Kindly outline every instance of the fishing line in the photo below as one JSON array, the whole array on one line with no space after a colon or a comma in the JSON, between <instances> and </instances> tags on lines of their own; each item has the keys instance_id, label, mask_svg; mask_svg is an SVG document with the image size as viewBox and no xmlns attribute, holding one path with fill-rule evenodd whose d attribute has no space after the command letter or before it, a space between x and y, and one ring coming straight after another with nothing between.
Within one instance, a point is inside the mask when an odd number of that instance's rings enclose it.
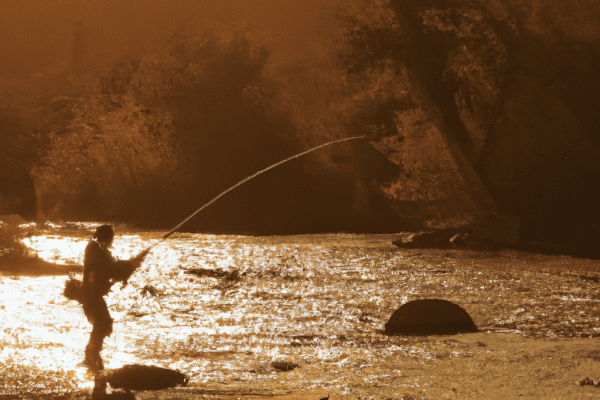
<instances>
[{"instance_id":1,"label":"fishing line","mask_svg":"<svg viewBox=\"0 0 600 400\"><path fill-rule=\"evenodd\" d=\"M276 163L245 178L233 186L227 189L202 206L168 232L162 236L160 240L143 251L148 251L165 240L173 234L183 225L203 210L223 196L227 193L263 173L289 161L307 154L324 147L346 141L364 138L364 134L363 136L359 136L337 140L325 143L300 153L285 159Z\"/></svg>"}]
</instances>

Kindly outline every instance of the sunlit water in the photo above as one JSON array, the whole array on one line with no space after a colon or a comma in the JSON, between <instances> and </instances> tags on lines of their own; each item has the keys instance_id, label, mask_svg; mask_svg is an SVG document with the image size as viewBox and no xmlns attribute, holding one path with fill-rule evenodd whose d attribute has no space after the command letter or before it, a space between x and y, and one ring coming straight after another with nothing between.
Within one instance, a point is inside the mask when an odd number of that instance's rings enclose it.
<instances>
[{"instance_id":1,"label":"sunlit water","mask_svg":"<svg viewBox=\"0 0 600 400\"><path fill-rule=\"evenodd\" d=\"M253 387L269 387L274 383L289 390L328 388L339 393L360 393L362 385L353 386L353 381L368 385L403 376L406 363L398 364L399 357L418 364L440 357L467 357L470 349L440 349L440 345L425 338L386 337L380 333L392 312L405 302L419 298L444 298L460 304L469 312L478 326L503 328L531 337L590 337L600 334L597 287L572 272L581 270L590 276L599 272L597 262L560 257L549 258L506 252L492 253L400 250L391 245L393 235L319 235L265 238L180 234L156 246L125 288L118 284L106 299L115 322L113 334L106 340L102 355L107 368L116 368L126 364L141 363L173 368L190 375L190 386L215 383L233 385L252 383ZM41 379L24 382L17 375L0 380L6 392L25 387L40 391L89 389L94 382L79 366L91 328L78 304L68 301L61 295L66 277L0 277L0 363L35 368L45 372ZM82 224L66 232L53 232L24 239L26 244L46 260L63 264L81 264L85 247L94 226ZM159 240L159 232L117 232L112 253L120 259L129 258ZM188 273L195 268L240 272L234 279L201 277ZM271 368L272 361L287 361L300 366L284 375ZM161 295L154 297L142 289L151 284ZM565 291L565 284L577 279L577 284ZM413 383L404 378L403 384L409 389Z\"/></svg>"}]
</instances>

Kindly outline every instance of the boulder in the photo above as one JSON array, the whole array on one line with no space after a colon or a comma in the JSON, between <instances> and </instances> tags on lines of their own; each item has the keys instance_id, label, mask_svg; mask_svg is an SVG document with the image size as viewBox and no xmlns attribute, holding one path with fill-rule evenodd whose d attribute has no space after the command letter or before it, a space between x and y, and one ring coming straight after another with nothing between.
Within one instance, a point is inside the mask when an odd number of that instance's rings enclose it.
<instances>
[{"instance_id":1,"label":"boulder","mask_svg":"<svg viewBox=\"0 0 600 400\"><path fill-rule=\"evenodd\" d=\"M118 369L108 370L96 376L94 392L105 392L107 383L114 389L139 390L160 390L174 387L187 385L188 377L181 372L165 368L135 364L130 365L126 365Z\"/></svg>"},{"instance_id":2,"label":"boulder","mask_svg":"<svg viewBox=\"0 0 600 400\"><path fill-rule=\"evenodd\" d=\"M449 301L437 299L423 299L411 301L403 305L396 310L385 325L385 333L389 335L451 335L461 333L471 333L479 331L469 314L461 307Z\"/></svg>"},{"instance_id":3,"label":"boulder","mask_svg":"<svg viewBox=\"0 0 600 400\"><path fill-rule=\"evenodd\" d=\"M271 366L275 369L281 371L290 371L300 366L296 363L284 361L272 361Z\"/></svg>"}]
</instances>

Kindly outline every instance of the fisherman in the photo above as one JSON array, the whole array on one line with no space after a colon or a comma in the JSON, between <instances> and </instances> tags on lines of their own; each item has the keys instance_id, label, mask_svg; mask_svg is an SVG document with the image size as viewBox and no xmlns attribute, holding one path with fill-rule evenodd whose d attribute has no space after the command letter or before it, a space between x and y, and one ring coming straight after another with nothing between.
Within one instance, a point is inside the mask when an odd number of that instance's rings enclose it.
<instances>
[{"instance_id":1,"label":"fisherman","mask_svg":"<svg viewBox=\"0 0 600 400\"><path fill-rule=\"evenodd\" d=\"M79 280L70 279L66 282L64 294L68 299L79 301L83 306L84 313L93 327L82 364L92 369L99 370L103 369L103 363L100 354L104 339L112 333L113 322L103 297L109 292L114 283L121 281L125 284L135 269L139 267L151 248L145 250L131 260L125 261L115 260L109 250L113 242L114 232L110 225L103 225L98 227L85 251L83 284ZM163 241L174 233L180 227L205 208L217 200L225 194L251 179L263 173L284 163L321 148L344 141L363 138L364 136L341 139L323 144L288 158L258 172L244 179L222 193L204 205L166 234L161 237Z\"/></svg>"},{"instance_id":2,"label":"fisherman","mask_svg":"<svg viewBox=\"0 0 600 400\"><path fill-rule=\"evenodd\" d=\"M81 303L86 317L93 327L85 352L85 357L81 365L97 371L104 368L100 353L102 349L104 339L112 333L113 320L110 315L104 298L110 291L113 284L120 281L126 284L128 279L141 264L148 253L149 249L145 250L137 256L130 260L115 260L110 251L114 237L114 232L111 225L102 225L97 228L95 233L85 248L83 282L81 288Z\"/></svg>"}]
</instances>

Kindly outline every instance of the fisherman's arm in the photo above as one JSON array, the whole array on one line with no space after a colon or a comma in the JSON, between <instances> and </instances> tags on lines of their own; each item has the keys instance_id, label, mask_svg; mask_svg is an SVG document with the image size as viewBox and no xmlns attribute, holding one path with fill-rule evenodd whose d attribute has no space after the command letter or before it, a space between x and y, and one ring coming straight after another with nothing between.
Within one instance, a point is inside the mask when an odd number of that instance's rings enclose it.
<instances>
[{"instance_id":1,"label":"fisherman's arm","mask_svg":"<svg viewBox=\"0 0 600 400\"><path fill-rule=\"evenodd\" d=\"M149 252L149 250L143 250L140 254L133 258L129 260L116 260L112 266L111 277L114 281L122 281L125 285L129 278L141 265L143 261Z\"/></svg>"}]
</instances>

